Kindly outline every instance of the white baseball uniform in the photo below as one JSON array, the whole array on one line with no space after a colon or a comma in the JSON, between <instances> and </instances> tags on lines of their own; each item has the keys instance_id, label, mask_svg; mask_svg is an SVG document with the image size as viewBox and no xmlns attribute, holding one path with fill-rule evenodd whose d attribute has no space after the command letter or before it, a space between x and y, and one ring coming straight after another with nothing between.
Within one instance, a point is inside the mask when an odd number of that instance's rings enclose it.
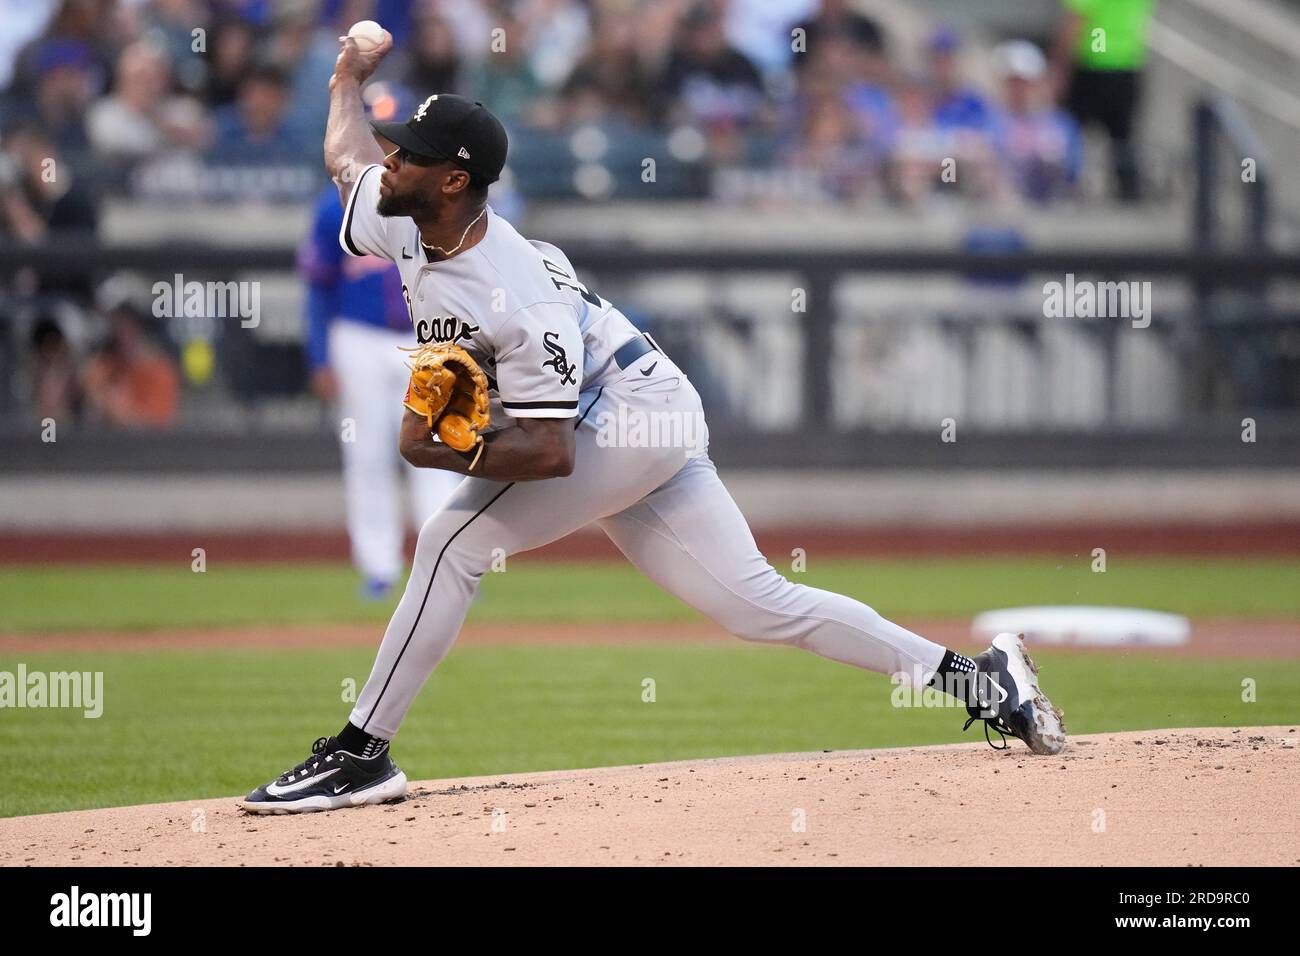
<instances>
[{"instance_id":1,"label":"white baseball uniform","mask_svg":"<svg viewBox=\"0 0 1300 956\"><path fill-rule=\"evenodd\" d=\"M927 681L943 659L944 648L884 619L868 606L844 596L790 582L769 566L708 456L700 397L683 372L618 310L580 284L566 256L553 245L529 241L488 208L486 235L477 245L447 260L427 261L413 220L376 214L380 166L362 171L345 212L339 240L349 254L382 256L397 263L420 341L456 341L479 361L491 380L495 426L523 416L575 418L576 462L571 476L536 481L502 482L468 476L420 531L412 572L349 721L369 734L391 739L426 679L454 642L474 593L496 556L534 549L596 522L634 565L663 587L744 640L795 645L865 669Z\"/></svg>"}]
</instances>

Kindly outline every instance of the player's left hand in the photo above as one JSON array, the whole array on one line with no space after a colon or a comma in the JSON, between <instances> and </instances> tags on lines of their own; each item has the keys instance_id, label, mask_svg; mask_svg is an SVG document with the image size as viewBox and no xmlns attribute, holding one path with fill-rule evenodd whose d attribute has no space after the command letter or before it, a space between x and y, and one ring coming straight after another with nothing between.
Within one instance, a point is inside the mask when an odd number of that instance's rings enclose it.
<instances>
[{"instance_id":1,"label":"player's left hand","mask_svg":"<svg viewBox=\"0 0 1300 956\"><path fill-rule=\"evenodd\" d=\"M459 451L482 450L482 432L489 425L489 400L487 379L477 363L462 347L449 343L434 343L412 349L411 374L403 404L405 408L424 417L429 429L436 432L443 443ZM477 454L470 468L477 463Z\"/></svg>"}]
</instances>

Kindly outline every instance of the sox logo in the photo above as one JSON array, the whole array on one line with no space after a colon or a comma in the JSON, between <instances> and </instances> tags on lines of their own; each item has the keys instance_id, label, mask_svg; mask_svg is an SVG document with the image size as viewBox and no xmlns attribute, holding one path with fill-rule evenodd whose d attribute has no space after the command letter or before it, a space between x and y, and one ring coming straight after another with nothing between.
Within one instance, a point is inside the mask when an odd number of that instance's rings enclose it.
<instances>
[{"instance_id":1,"label":"sox logo","mask_svg":"<svg viewBox=\"0 0 1300 956\"><path fill-rule=\"evenodd\" d=\"M430 104L438 99L438 94L432 94L423 101L417 109L413 118L416 122L422 120L426 114Z\"/></svg>"},{"instance_id":2,"label":"sox logo","mask_svg":"<svg viewBox=\"0 0 1300 956\"><path fill-rule=\"evenodd\" d=\"M553 358L542 363L543 368L550 367L554 369L559 376L561 385L570 385L575 383L575 368L567 359L567 354L565 350L558 342L558 333L547 331L543 337L543 346Z\"/></svg>"}]
</instances>

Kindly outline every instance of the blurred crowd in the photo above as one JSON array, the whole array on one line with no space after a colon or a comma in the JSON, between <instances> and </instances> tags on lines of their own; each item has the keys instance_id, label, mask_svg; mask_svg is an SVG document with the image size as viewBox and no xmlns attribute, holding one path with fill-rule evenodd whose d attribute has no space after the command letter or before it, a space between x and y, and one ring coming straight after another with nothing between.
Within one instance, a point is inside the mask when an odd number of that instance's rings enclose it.
<instances>
[{"instance_id":1,"label":"blurred crowd","mask_svg":"<svg viewBox=\"0 0 1300 956\"><path fill-rule=\"evenodd\" d=\"M6 29L0 46L0 189L28 180L26 211L5 207L6 230L23 237L38 236L42 207L62 205L58 218L78 227L93 227L93 214L75 193L79 177L94 188L220 195L223 182L244 195L286 190L302 199L319 186L319 154L338 35L358 19L375 18L394 34L395 48L376 78L421 97L430 91L454 91L483 100L518 134L562 132L595 125L610 139L691 131L674 152L712 167L785 170L811 181L811 191L839 201L882 197L914 204L940 191L1023 196L1041 202L1072 193L1083 157L1078 123L1060 104L1071 100L1041 49L1022 40L998 48L992 77L979 89L966 75L961 35L940 26L919 50L905 49L848 0L176 0L0 0ZM299 177L203 176L204 169L275 167L307 171ZM34 157L48 158L72 171L71 183L44 190ZM526 194L530 164L544 165L548 158L518 151L512 164ZM943 176L943 159L955 159L971 176ZM1065 9L1098 7L1098 0L1065 0Z\"/></svg>"},{"instance_id":2,"label":"blurred crowd","mask_svg":"<svg viewBox=\"0 0 1300 956\"><path fill-rule=\"evenodd\" d=\"M358 19L376 19L394 35L395 47L372 82L370 106L403 113L429 91L453 91L482 100L507 123L514 146L506 185L515 196L621 196L692 195L732 201L925 204L944 195L1047 204L1077 194L1085 157L1079 121L1098 121L1112 139L1118 195L1136 198L1130 130L1141 57L1141 31L1153 0L1063 0L1060 35L1045 48L1020 38L1003 42L974 71L967 37L941 24L919 42L905 44L846 0L0 0L0 242L41 245L51 232L95 234L104 195L309 202L325 184L320 150L339 35ZM0 364L27 368L32 404L123 423L165 424L176 414L177 367L147 309L105 308L86 280L26 279L0 275L0 292L36 304L17 355ZM83 349L41 302L50 295L78 303L91 320ZM640 191L642 157L704 170L704 176L665 178L657 191ZM1087 34L1106 15L1105 27L1124 60L1088 64ZM740 171L748 189L719 188L728 171Z\"/></svg>"},{"instance_id":3,"label":"blurred crowd","mask_svg":"<svg viewBox=\"0 0 1300 956\"><path fill-rule=\"evenodd\" d=\"M30 322L26 341L27 359L19 379L26 386L30 414L35 421L80 422L96 427L163 428L175 423L180 405L181 375L178 362L150 314L147 288L138 288L138 281L120 276L103 283L95 297L94 310L104 329L89 342L87 316L71 300L54 298L41 299Z\"/></svg>"}]
</instances>

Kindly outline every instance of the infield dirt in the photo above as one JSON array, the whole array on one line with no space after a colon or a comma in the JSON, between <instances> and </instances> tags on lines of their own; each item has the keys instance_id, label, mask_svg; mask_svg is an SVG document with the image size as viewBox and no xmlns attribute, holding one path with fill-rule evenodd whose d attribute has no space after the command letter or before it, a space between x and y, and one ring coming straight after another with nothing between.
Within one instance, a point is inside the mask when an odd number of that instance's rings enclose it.
<instances>
[{"instance_id":1,"label":"infield dirt","mask_svg":"<svg viewBox=\"0 0 1300 956\"><path fill-rule=\"evenodd\" d=\"M0 819L0 865L18 865L626 865L798 864L1017 865L1293 865L1300 862L1300 806L1294 799L1294 781L1300 778L1300 727L1186 729L1080 736L1058 757L1035 757L1017 743L1004 754L980 744L736 758L420 782L403 803L299 816L245 816L232 797Z\"/></svg>"}]
</instances>

